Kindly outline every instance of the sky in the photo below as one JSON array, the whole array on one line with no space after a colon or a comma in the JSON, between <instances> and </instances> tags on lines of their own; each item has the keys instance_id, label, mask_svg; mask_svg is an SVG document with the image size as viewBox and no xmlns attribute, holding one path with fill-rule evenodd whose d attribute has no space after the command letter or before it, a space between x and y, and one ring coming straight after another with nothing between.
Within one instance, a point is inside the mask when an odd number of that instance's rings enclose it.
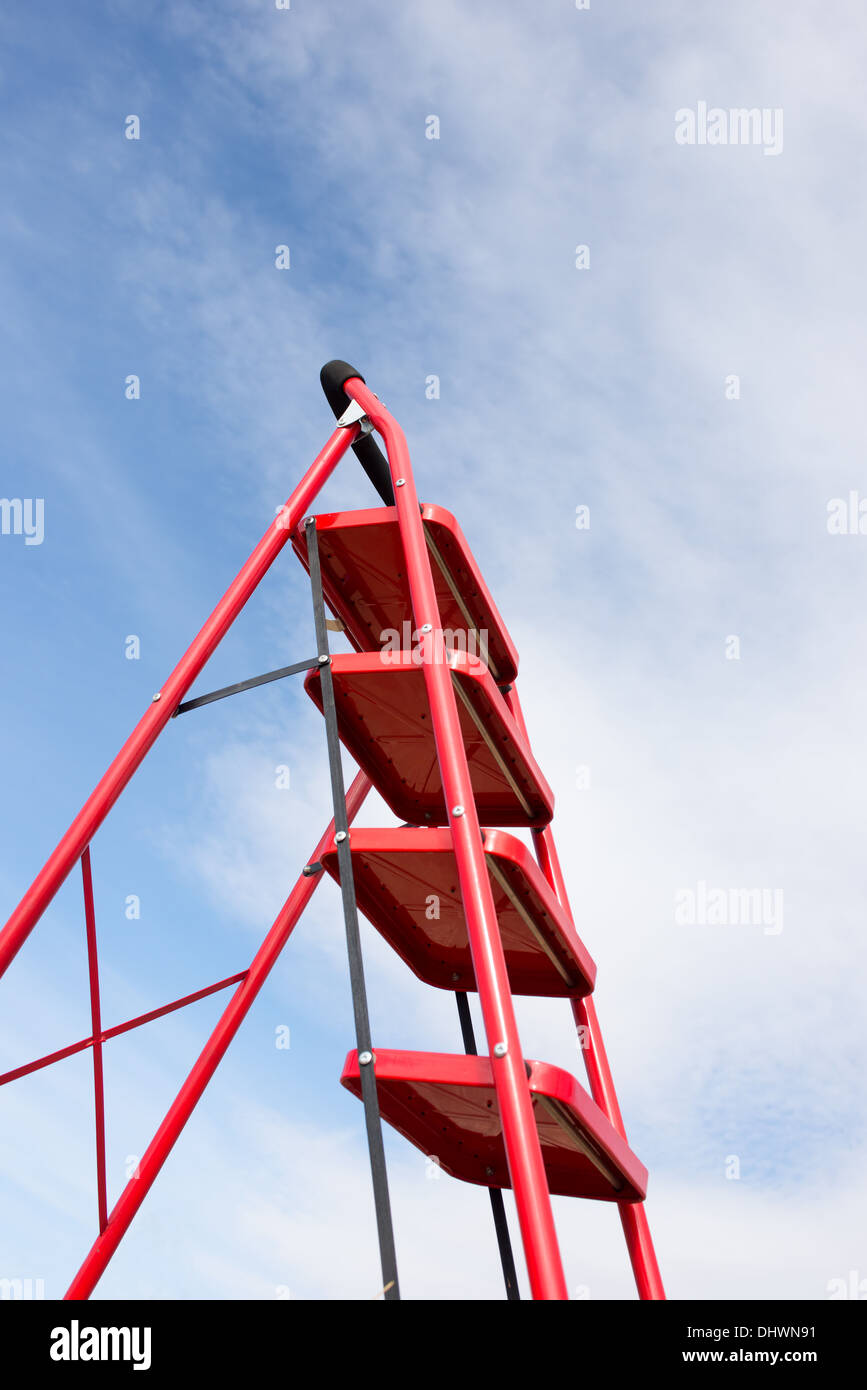
<instances>
[{"instance_id":1,"label":"sky","mask_svg":"<svg viewBox=\"0 0 867 1390\"><path fill-rule=\"evenodd\" d=\"M864 432L865 25L856 0L774 6L545 0L317 1L238 0L17 4L0 14L3 498L43 502L41 528L0 533L1 918L12 908L332 428L317 371L334 356L355 364L406 430L420 496L456 514L521 654L519 688L536 756L556 796L554 826L577 926L598 967L596 1002L632 1147L651 1172L647 1212L671 1298L823 1299L867 1280L864 1093L865 689L867 508ZM339 891L323 883L94 1295L117 1298L375 1299L381 1287L361 1108L337 1080L354 1034ZM324 727L296 677L170 723L91 846L105 1024L114 1024L245 968L330 817ZM86 1052L0 1089L0 1278L30 1278L60 1298L96 1233L91 1059ZM386 1134L402 1295L416 1299L498 1299L503 1289L487 1200ZM90 1033L81 885L73 873L0 984L0 1071ZM228 998L222 994L105 1044L109 1204L113 1204ZM198 680L196 694L311 655L314 634L305 574L287 547ZM374 1041L385 1047L460 1051L453 1001L419 982L362 922ZM631 1299L635 1291L614 1206L554 1199L569 1292L574 1299ZM584 1076L566 1004L518 999L523 1052ZM776 142L681 143L676 134L699 108L769 112ZM774 911L744 924L682 907L708 891L764 890ZM376 504L368 480L349 454L319 497L318 512ZM358 823L394 823L372 795ZM838 500L856 521L840 535Z\"/></svg>"}]
</instances>

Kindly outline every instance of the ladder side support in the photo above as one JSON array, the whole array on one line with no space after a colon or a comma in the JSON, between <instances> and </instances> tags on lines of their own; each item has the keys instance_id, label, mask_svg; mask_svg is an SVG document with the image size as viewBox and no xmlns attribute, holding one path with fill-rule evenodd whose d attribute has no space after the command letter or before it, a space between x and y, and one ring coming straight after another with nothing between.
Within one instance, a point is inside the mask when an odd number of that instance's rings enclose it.
<instances>
[{"instance_id":1,"label":"ladder side support","mask_svg":"<svg viewBox=\"0 0 867 1390\"><path fill-rule=\"evenodd\" d=\"M507 1301L521 1301L502 1189L490 1187L488 1190L504 1280ZM455 996L465 1052L469 1055L478 1056L468 998L466 992L456 991Z\"/></svg>"},{"instance_id":2,"label":"ladder side support","mask_svg":"<svg viewBox=\"0 0 867 1390\"><path fill-rule=\"evenodd\" d=\"M383 1292L385 1301L400 1300L399 1283L385 1153L375 1071L375 1056L372 1040L350 844L339 734L315 518L309 517L305 523L322 695L326 731L340 881L360 1075L380 1254Z\"/></svg>"},{"instance_id":3,"label":"ladder side support","mask_svg":"<svg viewBox=\"0 0 867 1390\"><path fill-rule=\"evenodd\" d=\"M94 1243L65 1295L66 1300L79 1300L88 1298L105 1269L163 1165L275 963L323 875L306 875L302 872L255 957L248 972L227 1006L109 1217L107 1227ZM366 774L358 773L346 796L347 823L353 820L371 787ZM315 861L333 844L334 824L333 819L307 862Z\"/></svg>"},{"instance_id":4,"label":"ladder side support","mask_svg":"<svg viewBox=\"0 0 867 1390\"><path fill-rule=\"evenodd\" d=\"M358 435L360 426L337 427L244 565L92 793L0 933L0 977L4 973L88 844L211 655L273 562L348 447Z\"/></svg>"},{"instance_id":5,"label":"ladder side support","mask_svg":"<svg viewBox=\"0 0 867 1390\"><path fill-rule=\"evenodd\" d=\"M440 766L474 968L503 1128L504 1141L533 1298L566 1300L568 1296L554 1224L552 1206L517 1027L456 702L449 665L442 659L441 622L406 439L400 426L358 377L344 382L345 392L360 404L385 441L394 490L416 629L429 625L423 667L438 760Z\"/></svg>"},{"instance_id":6,"label":"ladder side support","mask_svg":"<svg viewBox=\"0 0 867 1390\"><path fill-rule=\"evenodd\" d=\"M625 1141L627 1137L592 995L572 1002L573 1016L578 1027L592 1098ZM662 1300L666 1298L644 1204L620 1202L618 1208L639 1296L643 1300ZM565 909L572 916L561 867L550 827L532 832L538 861L549 884Z\"/></svg>"},{"instance_id":7,"label":"ladder side support","mask_svg":"<svg viewBox=\"0 0 867 1390\"><path fill-rule=\"evenodd\" d=\"M90 992L93 1062L97 1192L99 1231L103 1231L107 1222L104 1083L102 1046L104 1038L102 1034L97 944L90 851L88 845L81 858L81 865L85 912L86 935Z\"/></svg>"},{"instance_id":8,"label":"ladder side support","mask_svg":"<svg viewBox=\"0 0 867 1390\"><path fill-rule=\"evenodd\" d=\"M584 1060L593 1099L625 1141L627 1136L592 996L572 1001L573 1015L581 1037ZM639 1296L643 1300L666 1300L644 1204L619 1203L618 1207ZM536 856L548 883L574 923L564 879L551 828L532 832ZM505 699L529 744L529 736L517 690L514 686Z\"/></svg>"}]
</instances>

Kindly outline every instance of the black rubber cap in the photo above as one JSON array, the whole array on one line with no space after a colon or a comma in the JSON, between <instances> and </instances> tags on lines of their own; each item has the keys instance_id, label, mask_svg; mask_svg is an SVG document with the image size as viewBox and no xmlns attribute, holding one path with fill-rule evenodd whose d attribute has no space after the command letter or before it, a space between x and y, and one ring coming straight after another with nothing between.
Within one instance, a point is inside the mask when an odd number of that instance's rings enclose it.
<instances>
[{"instance_id":1,"label":"black rubber cap","mask_svg":"<svg viewBox=\"0 0 867 1390\"><path fill-rule=\"evenodd\" d=\"M325 364L320 373L320 381L329 404L338 419L351 402L343 389L346 381L354 376L364 383L365 379L362 374L345 361L335 359Z\"/></svg>"},{"instance_id":2,"label":"black rubber cap","mask_svg":"<svg viewBox=\"0 0 867 1390\"><path fill-rule=\"evenodd\" d=\"M394 505L395 500L388 463L372 435L372 433L361 437L353 443L352 448L385 505ZM345 382L353 377L365 382L362 374L345 361L335 359L325 364L320 373L320 379L324 393L336 418L340 417L352 402L344 390Z\"/></svg>"}]
</instances>

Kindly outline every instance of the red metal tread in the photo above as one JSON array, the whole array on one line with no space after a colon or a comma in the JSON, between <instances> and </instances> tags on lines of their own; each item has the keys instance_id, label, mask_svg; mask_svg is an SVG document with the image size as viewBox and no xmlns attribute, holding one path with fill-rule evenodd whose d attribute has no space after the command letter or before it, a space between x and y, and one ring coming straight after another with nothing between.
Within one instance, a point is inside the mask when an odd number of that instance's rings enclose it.
<instances>
[{"instance_id":1,"label":"red metal tread","mask_svg":"<svg viewBox=\"0 0 867 1390\"><path fill-rule=\"evenodd\" d=\"M411 603L395 507L381 507L362 511L342 512L318 516L316 522L324 594L332 611L343 622L352 643L361 650L380 650L389 629L401 635L395 646L411 647L414 627ZM424 503L421 510L443 630L456 636L445 644L482 656L498 684L509 684L517 675L518 654L456 519L444 508ZM303 526L294 532L291 543L306 568L307 564L306 541ZM484 645L480 647L479 634L484 635Z\"/></svg>"},{"instance_id":2,"label":"red metal tread","mask_svg":"<svg viewBox=\"0 0 867 1390\"><path fill-rule=\"evenodd\" d=\"M331 662L341 740L397 816L408 822L444 825L448 821L432 728L423 668L412 652L334 654ZM458 651L445 654L458 697L458 710L479 818L485 825L542 826L552 820L553 795L533 757L525 739L484 663ZM310 670L304 688L322 710L319 669Z\"/></svg>"},{"instance_id":3,"label":"red metal tread","mask_svg":"<svg viewBox=\"0 0 867 1390\"><path fill-rule=\"evenodd\" d=\"M487 1057L375 1049L377 1089L382 1116L407 1139L456 1178L483 1186L510 1187L491 1060ZM554 1065L528 1060L529 1086L551 1194L624 1202L641 1202L646 1195L648 1171L574 1077ZM358 1053L351 1051L346 1059L340 1083L360 1097Z\"/></svg>"},{"instance_id":4,"label":"red metal tread","mask_svg":"<svg viewBox=\"0 0 867 1390\"><path fill-rule=\"evenodd\" d=\"M476 990L476 986L450 829L402 827L398 828L354 828L350 834L357 905L416 975L429 985L452 990ZM483 831L486 857L512 993L524 995L582 997L593 991L596 966L525 844L501 829ZM323 866L339 882L336 846L321 855Z\"/></svg>"}]
</instances>

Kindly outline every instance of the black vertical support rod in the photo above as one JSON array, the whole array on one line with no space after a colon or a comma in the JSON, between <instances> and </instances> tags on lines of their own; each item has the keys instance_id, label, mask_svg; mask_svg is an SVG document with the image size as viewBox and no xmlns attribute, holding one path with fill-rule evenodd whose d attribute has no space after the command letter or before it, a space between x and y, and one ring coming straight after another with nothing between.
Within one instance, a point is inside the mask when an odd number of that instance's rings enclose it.
<instances>
[{"instance_id":1,"label":"black vertical support rod","mask_svg":"<svg viewBox=\"0 0 867 1390\"><path fill-rule=\"evenodd\" d=\"M375 1074L375 1057L372 1046L345 800L340 744L329 649L315 518L309 517L305 523L323 706L326 728L338 863L346 933L360 1075L369 1153L385 1301L399 1300L400 1296L385 1156Z\"/></svg>"},{"instance_id":2,"label":"black vertical support rod","mask_svg":"<svg viewBox=\"0 0 867 1390\"><path fill-rule=\"evenodd\" d=\"M499 1188L488 1188L507 1297L511 1301L521 1301L516 1271L502 1192ZM456 991L455 995L465 1052L469 1055L477 1055L477 1050L468 999L465 992Z\"/></svg>"}]
</instances>

